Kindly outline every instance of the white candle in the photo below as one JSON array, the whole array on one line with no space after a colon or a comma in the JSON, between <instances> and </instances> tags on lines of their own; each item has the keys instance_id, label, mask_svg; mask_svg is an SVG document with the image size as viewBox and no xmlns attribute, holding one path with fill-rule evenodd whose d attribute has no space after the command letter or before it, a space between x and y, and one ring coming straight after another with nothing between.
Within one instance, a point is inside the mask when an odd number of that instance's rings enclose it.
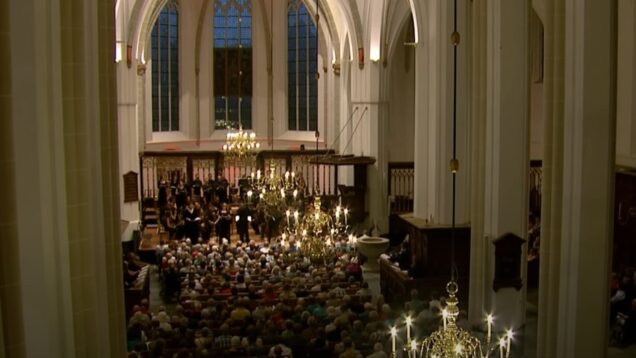
<instances>
[{"instance_id":1,"label":"white candle","mask_svg":"<svg viewBox=\"0 0 636 358\"><path fill-rule=\"evenodd\" d=\"M509 357L510 355L511 346L512 330L508 330L506 335L507 339L506 346L506 357Z\"/></svg>"},{"instance_id":2,"label":"white candle","mask_svg":"<svg viewBox=\"0 0 636 358\"><path fill-rule=\"evenodd\" d=\"M443 329L446 330L447 325L447 321L448 311L445 309L444 308L442 312L443 322Z\"/></svg>"},{"instance_id":3,"label":"white candle","mask_svg":"<svg viewBox=\"0 0 636 358\"><path fill-rule=\"evenodd\" d=\"M290 223L289 221L290 219L290 214L291 214L290 210L287 210L286 213L287 224L289 227Z\"/></svg>"},{"instance_id":4,"label":"white candle","mask_svg":"<svg viewBox=\"0 0 636 358\"><path fill-rule=\"evenodd\" d=\"M417 347L417 343L416 340L412 340L411 342L412 358L415 358L416 356Z\"/></svg>"},{"instance_id":5,"label":"white candle","mask_svg":"<svg viewBox=\"0 0 636 358\"><path fill-rule=\"evenodd\" d=\"M290 173L287 171L285 174L285 181L287 182L289 178Z\"/></svg>"},{"instance_id":6,"label":"white candle","mask_svg":"<svg viewBox=\"0 0 636 358\"><path fill-rule=\"evenodd\" d=\"M296 189L293 191L293 198L296 199L298 192Z\"/></svg>"},{"instance_id":7,"label":"white candle","mask_svg":"<svg viewBox=\"0 0 636 358\"><path fill-rule=\"evenodd\" d=\"M257 169L257 180L260 180L261 174L260 168L258 171Z\"/></svg>"},{"instance_id":8,"label":"white candle","mask_svg":"<svg viewBox=\"0 0 636 358\"><path fill-rule=\"evenodd\" d=\"M490 313L487 317L487 341L488 345L490 344L491 340L491 336L493 320L493 317Z\"/></svg>"},{"instance_id":9,"label":"white candle","mask_svg":"<svg viewBox=\"0 0 636 358\"><path fill-rule=\"evenodd\" d=\"M501 338L499 342L499 348L500 358L504 358L504 345L506 344L504 338Z\"/></svg>"},{"instance_id":10,"label":"white candle","mask_svg":"<svg viewBox=\"0 0 636 358\"><path fill-rule=\"evenodd\" d=\"M397 331L396 327L392 327L390 333L391 331L392 343L392 354L395 354L396 350L396 341Z\"/></svg>"},{"instance_id":11,"label":"white candle","mask_svg":"<svg viewBox=\"0 0 636 358\"><path fill-rule=\"evenodd\" d=\"M411 317L409 316L407 316L405 320L406 324L407 340L407 342L410 342L411 340L410 328L412 321Z\"/></svg>"},{"instance_id":12,"label":"white candle","mask_svg":"<svg viewBox=\"0 0 636 358\"><path fill-rule=\"evenodd\" d=\"M280 192L281 194L281 196L284 200L285 196L285 192L284 189L281 188Z\"/></svg>"},{"instance_id":13,"label":"white candle","mask_svg":"<svg viewBox=\"0 0 636 358\"><path fill-rule=\"evenodd\" d=\"M348 223L348 214L349 210L346 208L344 209L345 221L345 227Z\"/></svg>"}]
</instances>

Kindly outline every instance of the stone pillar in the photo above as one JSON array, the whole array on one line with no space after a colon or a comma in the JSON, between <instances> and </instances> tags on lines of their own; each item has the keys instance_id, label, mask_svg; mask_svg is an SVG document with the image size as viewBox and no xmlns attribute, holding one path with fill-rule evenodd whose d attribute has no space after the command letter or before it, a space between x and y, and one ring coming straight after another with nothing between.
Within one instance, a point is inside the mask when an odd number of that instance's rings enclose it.
<instances>
[{"instance_id":1,"label":"stone pillar","mask_svg":"<svg viewBox=\"0 0 636 358\"><path fill-rule=\"evenodd\" d=\"M636 34L636 2L628 0L618 0L618 16L617 77L617 126L616 161L618 165L623 165L636 168Z\"/></svg>"},{"instance_id":2,"label":"stone pillar","mask_svg":"<svg viewBox=\"0 0 636 358\"><path fill-rule=\"evenodd\" d=\"M608 339L607 327L609 307L607 292L609 286L613 217L613 197L616 127L616 79L617 1L566 0L564 75L563 186L560 269L559 273L551 271L551 276L559 275L559 286L556 355L561 357L602 356L606 354Z\"/></svg>"},{"instance_id":3,"label":"stone pillar","mask_svg":"<svg viewBox=\"0 0 636 358\"><path fill-rule=\"evenodd\" d=\"M137 102L139 77L143 79L145 71L145 65L135 64L129 69L125 61L120 61L117 65L117 104L119 155L119 171L122 175L131 171L136 172L141 179L139 155L140 150L139 147L140 142L139 138L143 131L143 117L138 118L139 107ZM138 226L140 217L139 201L124 203L124 192L123 185L120 185L119 191L121 212L120 219L129 222L129 227L122 236L122 240L129 240L132 234L132 230Z\"/></svg>"},{"instance_id":4,"label":"stone pillar","mask_svg":"<svg viewBox=\"0 0 636 358\"><path fill-rule=\"evenodd\" d=\"M616 34L617 0L604 2L563 0L550 3L546 12L546 124L546 159L544 163L544 177L542 211L542 234L539 301L538 356L574 357L579 356L606 356L607 350L608 296L612 222L612 196L614 176L616 125Z\"/></svg>"},{"instance_id":5,"label":"stone pillar","mask_svg":"<svg viewBox=\"0 0 636 358\"><path fill-rule=\"evenodd\" d=\"M485 123L476 123L474 131L474 146L480 146L475 154L473 193L479 207L474 207L473 217L476 230L472 233L471 258L471 288L470 303L472 324L479 324L485 313L493 312L496 317L495 325L497 329L518 328L525 322L525 251L521 251L519 259L524 286L520 291L513 288L501 288L496 293L493 289L494 269L494 248L492 241L509 232L525 239L527 235L527 221L528 133L528 75L528 31L529 5L523 2L513 2L502 0L496 0L485 5L480 3L475 10L476 41L486 45L486 51L478 54L475 59L476 70L486 67L486 78L480 77L480 72L475 72L475 86L485 86L486 92L476 99L485 107L472 107L477 111L476 118L485 118Z\"/></svg>"},{"instance_id":6,"label":"stone pillar","mask_svg":"<svg viewBox=\"0 0 636 358\"><path fill-rule=\"evenodd\" d=\"M388 232L388 178L387 174L388 168L388 152L386 146L386 128L388 120L388 104L386 100L387 95L384 83L384 68L380 62L366 62L364 69L350 68L352 72L352 105L359 107L351 122L353 137L349 146L353 154L373 157L377 160L374 165L368 166L367 177L367 198L369 216L367 224L368 228L375 223L380 233Z\"/></svg>"},{"instance_id":7,"label":"stone pillar","mask_svg":"<svg viewBox=\"0 0 636 358\"><path fill-rule=\"evenodd\" d=\"M125 355L125 332L122 287L119 198L119 186L114 55L114 4L112 0L101 0L96 2L45 0L11 0L1 16L7 16L0 41L7 76L2 76L3 110L7 111L3 117L2 162L2 183L8 194L6 207L10 212L0 212L2 235L0 253L2 260L0 290L2 306L4 352L11 357L109 357Z\"/></svg>"},{"instance_id":8,"label":"stone pillar","mask_svg":"<svg viewBox=\"0 0 636 358\"><path fill-rule=\"evenodd\" d=\"M434 224L451 224L451 204L452 179L449 167L449 162L453 156L452 123L453 109L452 46L450 37L453 30L453 1L442 2L426 0L421 7L426 9L421 26L420 41L415 50L416 69L415 74L415 159L414 216L427 219ZM470 202L468 186L470 176L469 169L469 124L468 115L469 93L469 50L470 39L468 34L470 6L468 2L460 0L458 4L458 31L463 35L458 50L457 135L457 157L460 162L460 171L457 177L457 200L456 223L467 223Z\"/></svg>"}]
</instances>

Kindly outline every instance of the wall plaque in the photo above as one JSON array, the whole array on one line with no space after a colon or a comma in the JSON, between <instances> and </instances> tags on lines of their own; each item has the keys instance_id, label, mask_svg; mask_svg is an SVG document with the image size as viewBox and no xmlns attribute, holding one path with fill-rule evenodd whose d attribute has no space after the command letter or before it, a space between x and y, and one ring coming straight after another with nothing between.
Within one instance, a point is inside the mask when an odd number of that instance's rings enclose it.
<instances>
[{"instance_id":1,"label":"wall plaque","mask_svg":"<svg viewBox=\"0 0 636 358\"><path fill-rule=\"evenodd\" d=\"M138 193L138 174L132 171L130 171L123 175L124 193L124 202L133 202L138 201L139 194Z\"/></svg>"},{"instance_id":2,"label":"wall plaque","mask_svg":"<svg viewBox=\"0 0 636 358\"><path fill-rule=\"evenodd\" d=\"M501 288L512 287L518 290L524 285L521 276L521 269L522 247L525 240L516 235L508 232L493 242L495 249L495 275L493 285L494 290L497 291Z\"/></svg>"}]
</instances>

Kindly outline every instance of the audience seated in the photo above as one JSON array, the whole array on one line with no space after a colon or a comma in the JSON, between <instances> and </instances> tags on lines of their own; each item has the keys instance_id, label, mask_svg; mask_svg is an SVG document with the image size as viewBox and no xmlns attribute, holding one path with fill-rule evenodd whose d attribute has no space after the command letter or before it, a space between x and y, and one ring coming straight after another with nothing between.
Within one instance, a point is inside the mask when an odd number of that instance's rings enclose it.
<instances>
[{"instance_id":1,"label":"audience seated","mask_svg":"<svg viewBox=\"0 0 636 358\"><path fill-rule=\"evenodd\" d=\"M151 313L145 307L136 310L128 325L129 351L139 353L146 357L169 357L186 355L193 357L381 357L385 347L389 347L388 327L394 323L394 313L381 297L372 301L367 285L361 282L356 270L350 270L348 266L355 261L350 255L350 247L344 242L336 244L338 254L326 264L314 265L308 258L284 248L275 240L269 245L253 242L215 245L183 239L170 242L157 249L161 264L159 268L165 295L178 301L175 309L171 310L161 307Z\"/></svg>"},{"instance_id":2,"label":"audience seated","mask_svg":"<svg viewBox=\"0 0 636 358\"><path fill-rule=\"evenodd\" d=\"M611 336L613 343L620 345L627 345L636 343L636 285L635 281L636 271L631 266L623 269L620 273L612 273L611 281L610 306L610 316Z\"/></svg>"}]
</instances>

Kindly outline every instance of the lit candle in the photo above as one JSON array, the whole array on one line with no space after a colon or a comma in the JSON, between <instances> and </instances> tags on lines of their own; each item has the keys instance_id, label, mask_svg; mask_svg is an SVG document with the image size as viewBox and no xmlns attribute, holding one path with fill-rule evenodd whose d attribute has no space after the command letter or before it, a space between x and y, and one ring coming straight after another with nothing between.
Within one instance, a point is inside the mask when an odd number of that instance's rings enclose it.
<instances>
[{"instance_id":1,"label":"lit candle","mask_svg":"<svg viewBox=\"0 0 636 358\"><path fill-rule=\"evenodd\" d=\"M462 352L462 345L458 343L455 347L455 352L456 356L461 356Z\"/></svg>"},{"instance_id":2,"label":"lit candle","mask_svg":"<svg viewBox=\"0 0 636 358\"><path fill-rule=\"evenodd\" d=\"M261 174L260 168L258 171L257 169L257 180L260 180Z\"/></svg>"},{"instance_id":3,"label":"lit candle","mask_svg":"<svg viewBox=\"0 0 636 358\"><path fill-rule=\"evenodd\" d=\"M511 345L511 341L513 333L511 329L509 329L506 333L507 340L506 345L506 358L510 356Z\"/></svg>"},{"instance_id":4,"label":"lit candle","mask_svg":"<svg viewBox=\"0 0 636 358\"><path fill-rule=\"evenodd\" d=\"M348 215L349 211L346 207L344 210L345 220L345 227L348 223L347 224L348 219Z\"/></svg>"},{"instance_id":5,"label":"lit candle","mask_svg":"<svg viewBox=\"0 0 636 358\"><path fill-rule=\"evenodd\" d=\"M295 225L298 225L299 212L296 210L294 213L294 217Z\"/></svg>"},{"instance_id":6,"label":"lit candle","mask_svg":"<svg viewBox=\"0 0 636 358\"><path fill-rule=\"evenodd\" d=\"M289 172L288 170L285 174L285 181L287 182L289 178L290 173Z\"/></svg>"},{"instance_id":7,"label":"lit candle","mask_svg":"<svg viewBox=\"0 0 636 358\"><path fill-rule=\"evenodd\" d=\"M504 358L504 346L506 343L504 338L502 336L499 341L499 348L500 358Z\"/></svg>"},{"instance_id":8,"label":"lit candle","mask_svg":"<svg viewBox=\"0 0 636 358\"><path fill-rule=\"evenodd\" d=\"M442 310L443 324L443 329L446 330L447 324L448 310L447 312L446 308Z\"/></svg>"},{"instance_id":9,"label":"lit candle","mask_svg":"<svg viewBox=\"0 0 636 358\"><path fill-rule=\"evenodd\" d=\"M392 354L395 355L396 351L396 342L397 330L395 326L393 327L392 327L390 331L392 339Z\"/></svg>"},{"instance_id":10,"label":"lit candle","mask_svg":"<svg viewBox=\"0 0 636 358\"><path fill-rule=\"evenodd\" d=\"M411 342L412 358L414 358L416 357L417 349L417 344L416 340L412 340Z\"/></svg>"},{"instance_id":11,"label":"lit candle","mask_svg":"<svg viewBox=\"0 0 636 358\"><path fill-rule=\"evenodd\" d=\"M290 223L289 221L291 213L290 210L287 210L286 213L287 224L289 227Z\"/></svg>"},{"instance_id":12,"label":"lit candle","mask_svg":"<svg viewBox=\"0 0 636 358\"><path fill-rule=\"evenodd\" d=\"M284 189L281 188L280 190L281 196L284 200L285 197L285 193Z\"/></svg>"},{"instance_id":13,"label":"lit candle","mask_svg":"<svg viewBox=\"0 0 636 358\"><path fill-rule=\"evenodd\" d=\"M410 316L407 316L405 320L406 325L407 341L408 342L412 341L411 340L410 327L412 323L412 320Z\"/></svg>"},{"instance_id":14,"label":"lit candle","mask_svg":"<svg viewBox=\"0 0 636 358\"><path fill-rule=\"evenodd\" d=\"M293 198L296 199L298 192L296 189L293 191Z\"/></svg>"},{"instance_id":15,"label":"lit candle","mask_svg":"<svg viewBox=\"0 0 636 358\"><path fill-rule=\"evenodd\" d=\"M295 172L292 171L291 175L292 179L292 181L295 177Z\"/></svg>"},{"instance_id":16,"label":"lit candle","mask_svg":"<svg viewBox=\"0 0 636 358\"><path fill-rule=\"evenodd\" d=\"M491 340L492 325L494 320L492 314L489 314L487 317L487 341L488 345L490 344Z\"/></svg>"},{"instance_id":17,"label":"lit candle","mask_svg":"<svg viewBox=\"0 0 636 358\"><path fill-rule=\"evenodd\" d=\"M251 200L251 198L253 194L253 193L250 189L247 193L248 200Z\"/></svg>"}]
</instances>

